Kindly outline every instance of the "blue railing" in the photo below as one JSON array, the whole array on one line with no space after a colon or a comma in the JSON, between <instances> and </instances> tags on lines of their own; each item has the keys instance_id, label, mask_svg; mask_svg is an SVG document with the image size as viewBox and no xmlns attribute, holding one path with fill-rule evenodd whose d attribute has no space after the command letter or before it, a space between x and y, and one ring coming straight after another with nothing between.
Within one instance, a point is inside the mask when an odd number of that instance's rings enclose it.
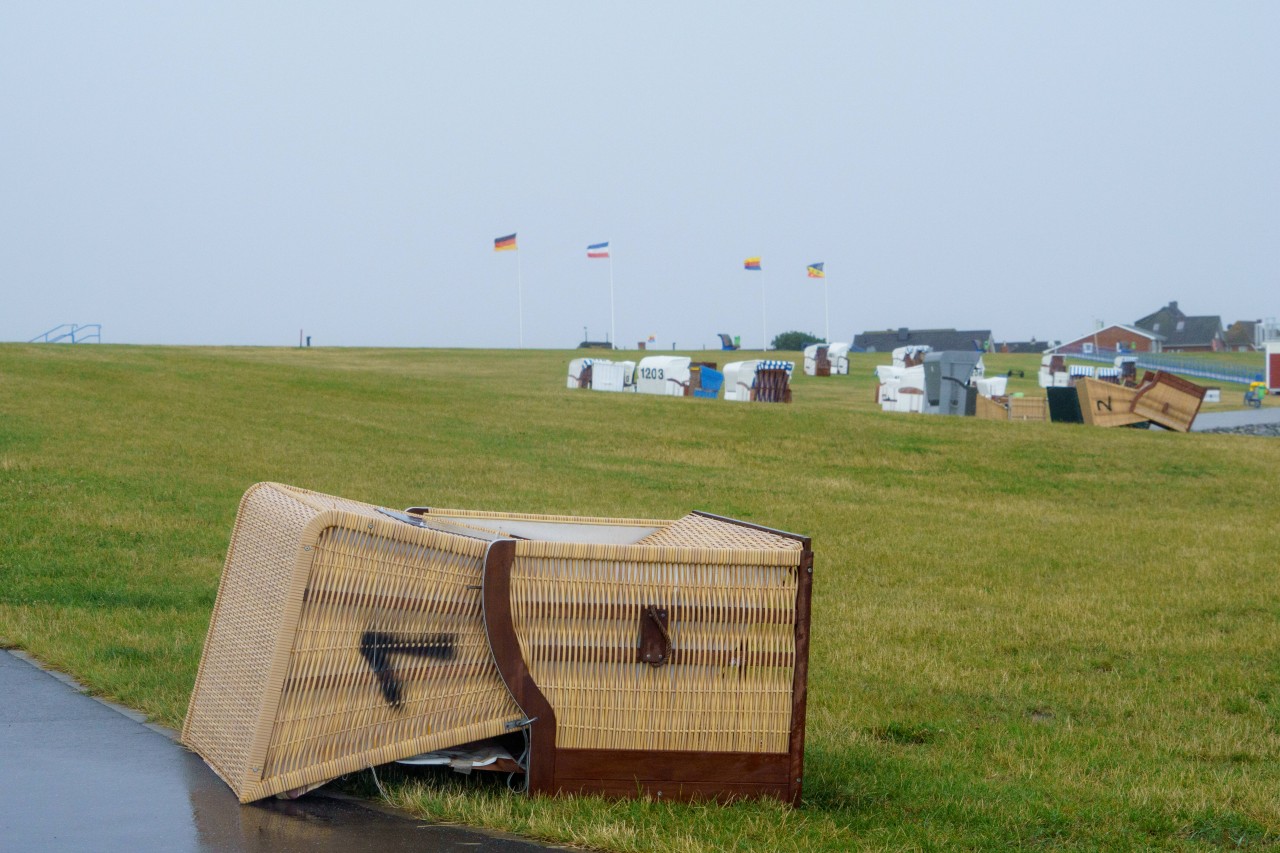
<instances>
[{"instance_id":1,"label":"blue railing","mask_svg":"<svg viewBox=\"0 0 1280 853\"><path fill-rule=\"evenodd\" d=\"M82 343L92 341L101 342L101 324L79 324L63 323L31 339L28 343L54 343L59 342Z\"/></svg>"},{"instance_id":2,"label":"blue railing","mask_svg":"<svg viewBox=\"0 0 1280 853\"><path fill-rule=\"evenodd\" d=\"M1069 359L1102 362L1111 365L1117 356L1131 356L1137 358L1137 368L1149 370L1158 370L1217 381L1247 384L1260 378L1261 369L1253 370L1240 365L1216 364L1206 359L1173 354L1095 350L1095 353L1064 353Z\"/></svg>"}]
</instances>

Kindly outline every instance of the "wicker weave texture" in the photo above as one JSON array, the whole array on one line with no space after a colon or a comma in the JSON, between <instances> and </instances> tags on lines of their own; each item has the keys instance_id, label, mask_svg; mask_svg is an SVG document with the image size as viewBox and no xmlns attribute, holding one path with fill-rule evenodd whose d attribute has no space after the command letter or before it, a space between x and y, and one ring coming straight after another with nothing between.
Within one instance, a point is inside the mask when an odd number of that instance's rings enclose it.
<instances>
[{"instance_id":1,"label":"wicker weave texture","mask_svg":"<svg viewBox=\"0 0 1280 853\"><path fill-rule=\"evenodd\" d=\"M1189 431L1200 409L1206 389L1169 373L1157 372L1152 381L1143 383L1133 404L1133 412L1167 429L1183 432Z\"/></svg>"},{"instance_id":2,"label":"wicker weave texture","mask_svg":"<svg viewBox=\"0 0 1280 853\"><path fill-rule=\"evenodd\" d=\"M795 662L795 614L800 546L793 539L692 515L669 527L664 547L543 547L544 543L518 542L512 576L512 609L516 633L532 676L556 712L559 748L786 753L790 736ZM637 639L644 610L652 605L667 611L672 652L670 663L656 667L637 661ZM711 548L706 542L734 543L735 548ZM697 547L675 547L679 539Z\"/></svg>"},{"instance_id":3,"label":"wicker weave texture","mask_svg":"<svg viewBox=\"0 0 1280 853\"><path fill-rule=\"evenodd\" d=\"M1121 427L1145 422L1145 418L1132 412L1132 407L1138 392L1133 388L1087 377L1076 380L1076 388L1083 419L1086 424L1103 427Z\"/></svg>"},{"instance_id":4,"label":"wicker weave texture","mask_svg":"<svg viewBox=\"0 0 1280 853\"><path fill-rule=\"evenodd\" d=\"M1009 420L1009 411L1007 406L988 397L978 395L975 402L975 417L979 419L992 420Z\"/></svg>"},{"instance_id":5,"label":"wicker weave texture","mask_svg":"<svg viewBox=\"0 0 1280 853\"><path fill-rule=\"evenodd\" d=\"M504 732L504 723L520 716L495 669L486 642L479 600L486 541L420 528L386 517L375 507L276 484L260 484L243 500L182 738L205 758L244 801L316 784L355 769Z\"/></svg>"},{"instance_id":6,"label":"wicker weave texture","mask_svg":"<svg viewBox=\"0 0 1280 853\"><path fill-rule=\"evenodd\" d=\"M1048 414L1047 397L1010 397L1009 402L1009 420L1018 421L1048 421Z\"/></svg>"},{"instance_id":7,"label":"wicker weave texture","mask_svg":"<svg viewBox=\"0 0 1280 853\"><path fill-rule=\"evenodd\" d=\"M661 530L641 540L638 544L651 547L662 546L673 546L718 549L743 549L765 552L775 552L802 551L801 543L793 538L782 536L771 531L745 525L730 523L694 512L676 521L668 524Z\"/></svg>"},{"instance_id":8,"label":"wicker weave texture","mask_svg":"<svg viewBox=\"0 0 1280 853\"><path fill-rule=\"evenodd\" d=\"M250 772L252 738L260 727L263 703L276 653L279 623L291 592L297 588L294 569L298 554L298 535L318 513L286 491L263 484L252 487L241 500L196 681L182 731L182 742L200 754L238 794Z\"/></svg>"}]
</instances>

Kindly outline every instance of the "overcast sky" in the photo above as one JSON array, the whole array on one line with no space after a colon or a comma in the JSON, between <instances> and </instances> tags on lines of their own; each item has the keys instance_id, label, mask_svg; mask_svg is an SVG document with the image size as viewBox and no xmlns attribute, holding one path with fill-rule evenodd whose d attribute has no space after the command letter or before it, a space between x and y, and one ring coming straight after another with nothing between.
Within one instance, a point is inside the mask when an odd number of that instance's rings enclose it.
<instances>
[{"instance_id":1,"label":"overcast sky","mask_svg":"<svg viewBox=\"0 0 1280 853\"><path fill-rule=\"evenodd\" d=\"M752 347L786 329L825 334L824 283L805 277L807 263L826 263L831 338L898 326L992 328L997 340L1073 338L1102 321L1131 322L1175 299L1187 314L1221 314L1224 323L1280 315L1280 2L1249 2L511 3L63 2L0 3L0 340L26 340L61 322L102 323L104 341L127 343L296 345L301 328L320 346L517 346L559 349L610 335L610 261L586 259L588 243L611 241L617 340L697 349L727 331ZM519 253L494 253L493 238L517 231ZM762 256L761 273L742 269L751 255Z\"/></svg>"}]
</instances>

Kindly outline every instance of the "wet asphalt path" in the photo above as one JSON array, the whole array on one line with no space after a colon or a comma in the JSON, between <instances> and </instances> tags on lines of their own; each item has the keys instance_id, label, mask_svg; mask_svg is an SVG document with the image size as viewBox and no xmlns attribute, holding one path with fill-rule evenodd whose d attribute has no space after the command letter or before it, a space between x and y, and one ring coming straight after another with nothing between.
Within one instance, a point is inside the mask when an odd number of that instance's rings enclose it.
<instances>
[{"instance_id":1,"label":"wet asphalt path","mask_svg":"<svg viewBox=\"0 0 1280 853\"><path fill-rule=\"evenodd\" d=\"M1192 426L1192 431L1198 432L1214 429L1224 429L1280 423L1280 407L1268 406L1263 408L1198 414Z\"/></svg>"},{"instance_id":2,"label":"wet asphalt path","mask_svg":"<svg viewBox=\"0 0 1280 853\"><path fill-rule=\"evenodd\" d=\"M0 649L0 849L8 853L31 851L173 851L379 851L523 853L553 849L518 839L426 823L354 800L314 794L292 801L269 800L241 806L229 788L196 756L172 741L172 732L142 723L135 714L84 695L67 679L44 671L17 654Z\"/></svg>"}]
</instances>

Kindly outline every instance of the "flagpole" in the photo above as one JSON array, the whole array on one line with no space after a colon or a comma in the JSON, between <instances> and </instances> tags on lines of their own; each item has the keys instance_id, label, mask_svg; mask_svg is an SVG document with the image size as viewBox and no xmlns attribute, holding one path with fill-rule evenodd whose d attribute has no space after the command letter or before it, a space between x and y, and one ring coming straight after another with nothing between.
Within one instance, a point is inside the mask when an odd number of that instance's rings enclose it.
<instances>
[{"instance_id":1,"label":"flagpole","mask_svg":"<svg viewBox=\"0 0 1280 853\"><path fill-rule=\"evenodd\" d=\"M610 291L611 319L611 343L613 348L617 349L617 342L615 320L614 278L613 273L612 252L613 246L609 245Z\"/></svg>"},{"instance_id":2,"label":"flagpole","mask_svg":"<svg viewBox=\"0 0 1280 853\"><path fill-rule=\"evenodd\" d=\"M822 279L824 290L825 322L825 341L828 345L831 344L829 314L829 291L824 269L824 275Z\"/></svg>"},{"instance_id":3,"label":"flagpole","mask_svg":"<svg viewBox=\"0 0 1280 853\"><path fill-rule=\"evenodd\" d=\"M764 277L761 269L762 295L762 350L766 352L768 348L767 327L767 320L765 294Z\"/></svg>"},{"instance_id":4,"label":"flagpole","mask_svg":"<svg viewBox=\"0 0 1280 853\"><path fill-rule=\"evenodd\" d=\"M519 348L523 349L523 314L522 291L522 279L520 255L519 249L517 244L516 255L517 253L517 259L518 304L519 343Z\"/></svg>"}]
</instances>

